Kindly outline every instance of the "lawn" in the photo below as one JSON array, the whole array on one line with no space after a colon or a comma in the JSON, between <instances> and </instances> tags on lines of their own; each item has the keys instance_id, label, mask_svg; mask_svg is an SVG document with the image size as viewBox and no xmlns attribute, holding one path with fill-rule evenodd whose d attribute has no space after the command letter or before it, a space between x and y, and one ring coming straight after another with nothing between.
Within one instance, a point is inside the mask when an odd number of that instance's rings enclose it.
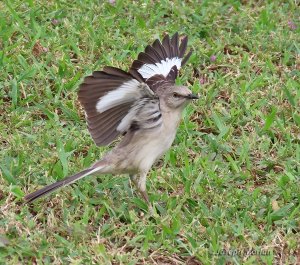
<instances>
[{"instance_id":1,"label":"lawn","mask_svg":"<svg viewBox=\"0 0 300 265\"><path fill-rule=\"evenodd\" d=\"M143 1L18 1L0 1L0 171L0 264L257 264L300 264L300 36L299 1ZM110 147L98 148L88 133L83 111L77 99L78 86L86 75L107 65L127 70L140 51L156 39L177 32L189 35L189 46L195 50L188 63L182 70L177 82L188 86L201 97L186 109L174 143L171 149L153 168L148 177L147 183L150 199L156 207L157 214L151 215L127 176L114 176L108 175L86 178L28 206L23 203L23 196L43 186L83 169L101 157Z\"/></svg>"}]
</instances>

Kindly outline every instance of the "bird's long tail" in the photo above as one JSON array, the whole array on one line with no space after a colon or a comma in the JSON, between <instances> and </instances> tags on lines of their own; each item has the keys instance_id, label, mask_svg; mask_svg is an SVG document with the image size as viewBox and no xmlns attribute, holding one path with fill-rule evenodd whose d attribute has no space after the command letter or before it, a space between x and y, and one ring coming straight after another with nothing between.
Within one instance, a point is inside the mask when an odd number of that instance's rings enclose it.
<instances>
[{"instance_id":1,"label":"bird's long tail","mask_svg":"<svg viewBox=\"0 0 300 265\"><path fill-rule=\"evenodd\" d=\"M65 178L55 183L46 186L41 189L34 192L25 196L24 198L26 202L27 203L31 202L39 198L52 192L61 187L66 186L73 183L78 180L84 177L92 174L96 172L101 172L102 174L102 170L105 166L98 163L97 168L95 165L91 167L73 175Z\"/></svg>"}]
</instances>

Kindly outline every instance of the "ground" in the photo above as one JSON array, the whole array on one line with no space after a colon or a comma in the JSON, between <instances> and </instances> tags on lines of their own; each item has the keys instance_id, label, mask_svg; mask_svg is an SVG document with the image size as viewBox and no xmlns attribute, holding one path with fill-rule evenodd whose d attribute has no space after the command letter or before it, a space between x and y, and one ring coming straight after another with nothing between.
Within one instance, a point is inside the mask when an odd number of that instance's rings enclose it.
<instances>
[{"instance_id":1,"label":"ground","mask_svg":"<svg viewBox=\"0 0 300 265\"><path fill-rule=\"evenodd\" d=\"M0 166L0 264L293 264L300 263L300 176L300 36L299 1L35 1L7 1L0 2L0 129L1 133ZM78 87L84 76L106 65L115 66L127 70L140 51L156 39L177 32L189 35L189 46L195 51L176 82L189 86L201 98L187 108L171 150L156 165L148 176L147 187L152 201L158 213L151 215L127 176L106 176L88 177L30 205L23 205L23 195L87 167L112 147L99 148L93 142L87 130L82 109L77 98Z\"/></svg>"}]
</instances>

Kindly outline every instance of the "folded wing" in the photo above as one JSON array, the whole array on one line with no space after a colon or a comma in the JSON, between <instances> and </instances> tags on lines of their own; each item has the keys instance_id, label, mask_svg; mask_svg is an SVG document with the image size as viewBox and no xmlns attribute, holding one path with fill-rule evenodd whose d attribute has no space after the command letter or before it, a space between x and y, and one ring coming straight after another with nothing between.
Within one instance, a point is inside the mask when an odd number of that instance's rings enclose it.
<instances>
[{"instance_id":1,"label":"folded wing","mask_svg":"<svg viewBox=\"0 0 300 265\"><path fill-rule=\"evenodd\" d=\"M117 130L121 132L126 132L130 130L133 131L137 130L150 129L155 128L161 126L162 122L162 116L159 105L159 98L153 98L145 97L135 102L126 116L122 120L120 124L118 125Z\"/></svg>"}]
</instances>

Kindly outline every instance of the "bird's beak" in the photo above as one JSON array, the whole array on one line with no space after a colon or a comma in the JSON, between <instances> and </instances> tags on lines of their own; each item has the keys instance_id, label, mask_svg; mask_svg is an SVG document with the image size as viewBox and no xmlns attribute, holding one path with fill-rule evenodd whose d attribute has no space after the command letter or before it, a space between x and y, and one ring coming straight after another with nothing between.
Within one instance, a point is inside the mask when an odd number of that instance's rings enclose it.
<instances>
[{"instance_id":1,"label":"bird's beak","mask_svg":"<svg viewBox=\"0 0 300 265\"><path fill-rule=\"evenodd\" d=\"M191 99L191 100L195 99L199 99L200 98L196 95L194 94L190 94L186 96L187 99Z\"/></svg>"}]
</instances>

